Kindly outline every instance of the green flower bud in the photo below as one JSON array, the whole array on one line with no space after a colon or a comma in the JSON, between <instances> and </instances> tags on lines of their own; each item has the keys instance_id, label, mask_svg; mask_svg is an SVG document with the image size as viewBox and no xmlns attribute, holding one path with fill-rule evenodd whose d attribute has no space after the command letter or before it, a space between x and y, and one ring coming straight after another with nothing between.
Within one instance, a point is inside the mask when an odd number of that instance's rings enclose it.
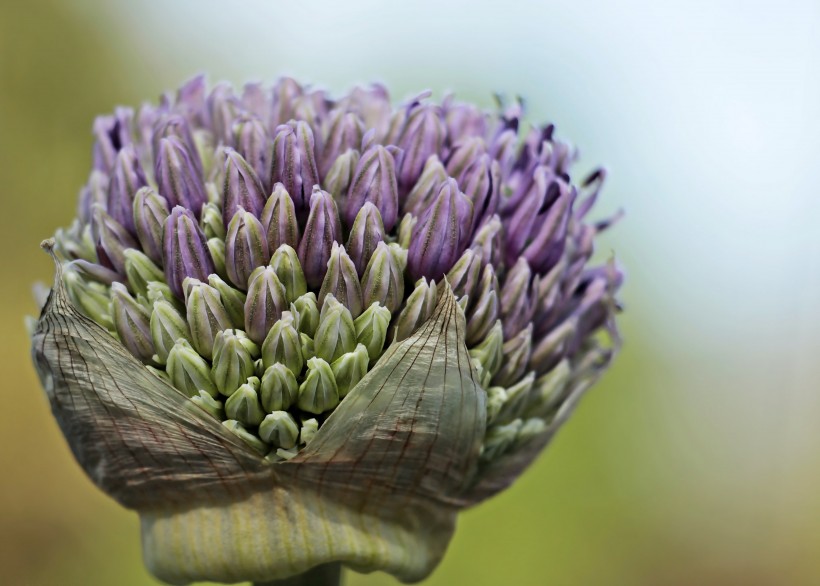
<instances>
[{"instance_id":1,"label":"green flower bud","mask_svg":"<svg viewBox=\"0 0 820 586\"><path fill-rule=\"evenodd\" d=\"M226 234L225 227L221 213L218 206L213 203L208 203L203 206L201 214L201 226L205 235L209 239L219 239L224 241Z\"/></svg>"},{"instance_id":2,"label":"green flower bud","mask_svg":"<svg viewBox=\"0 0 820 586\"><path fill-rule=\"evenodd\" d=\"M242 384L225 402L225 410L227 417L238 421L246 426L256 426L260 424L265 415L260 403L257 391L249 384Z\"/></svg>"},{"instance_id":3,"label":"green flower bud","mask_svg":"<svg viewBox=\"0 0 820 586\"><path fill-rule=\"evenodd\" d=\"M168 374L165 370L154 367L150 365L146 365L146 369L150 371L150 372L164 381L169 384L172 384L171 380Z\"/></svg>"},{"instance_id":4,"label":"green flower bud","mask_svg":"<svg viewBox=\"0 0 820 586\"><path fill-rule=\"evenodd\" d=\"M267 335L262 346L262 359L266 369L276 363L282 363L296 375L300 374L304 363L304 359L302 353L300 336L295 326L293 315L287 310L270 330Z\"/></svg>"},{"instance_id":5,"label":"green flower bud","mask_svg":"<svg viewBox=\"0 0 820 586\"><path fill-rule=\"evenodd\" d=\"M307 292L307 285L303 271L296 250L288 244L282 244L274 253L271 259L270 264L285 289L285 297L289 303L293 301Z\"/></svg>"},{"instance_id":6,"label":"green flower bud","mask_svg":"<svg viewBox=\"0 0 820 586\"><path fill-rule=\"evenodd\" d=\"M246 294L232 287L218 275L213 274L208 276L208 283L219 293L221 301L231 321L231 325L235 328L244 328L244 307L246 299Z\"/></svg>"},{"instance_id":7,"label":"green flower bud","mask_svg":"<svg viewBox=\"0 0 820 586\"><path fill-rule=\"evenodd\" d=\"M160 364L165 364L173 347L180 338L190 342L191 336L188 325L184 318L174 307L171 303L163 300L155 301L150 320L150 329L157 360Z\"/></svg>"},{"instance_id":8,"label":"green flower bud","mask_svg":"<svg viewBox=\"0 0 820 586\"><path fill-rule=\"evenodd\" d=\"M441 185L447 180L449 176L444 166L437 155L428 158L425 163L420 177L415 183L413 188L408 194L404 203L404 209L418 216L432 204L439 192Z\"/></svg>"},{"instance_id":9,"label":"green flower bud","mask_svg":"<svg viewBox=\"0 0 820 586\"><path fill-rule=\"evenodd\" d=\"M517 436L523 425L521 419L517 419L507 425L495 426L489 429L485 438L481 454L481 459L485 462L492 462L507 451L512 446L515 441Z\"/></svg>"},{"instance_id":10,"label":"green flower bud","mask_svg":"<svg viewBox=\"0 0 820 586\"><path fill-rule=\"evenodd\" d=\"M543 374L544 370L551 367L555 362L556 357L560 357L566 345L573 337L577 329L577 318L570 318L552 330L536 344L532 351L529 363L529 367L533 369L539 374Z\"/></svg>"},{"instance_id":11,"label":"green flower bud","mask_svg":"<svg viewBox=\"0 0 820 586\"><path fill-rule=\"evenodd\" d=\"M317 432L319 426L317 418L309 418L302 421L299 440L301 444L308 444L313 438Z\"/></svg>"},{"instance_id":12,"label":"green flower bud","mask_svg":"<svg viewBox=\"0 0 820 586\"><path fill-rule=\"evenodd\" d=\"M295 249L298 245L300 232L295 210L294 202L282 183L276 183L271 194L264 207L261 218L267 241L270 250L276 250L284 243Z\"/></svg>"},{"instance_id":13,"label":"green flower bud","mask_svg":"<svg viewBox=\"0 0 820 586\"><path fill-rule=\"evenodd\" d=\"M504 386L509 385L520 379L526 370L529 362L531 352L533 327L530 322L526 328L504 343L502 349L503 357L502 366L493 378L493 384Z\"/></svg>"},{"instance_id":14,"label":"green flower bud","mask_svg":"<svg viewBox=\"0 0 820 586\"><path fill-rule=\"evenodd\" d=\"M124 251L125 261L125 272L132 290L137 294L147 296L148 292L148 284L151 282L164 282L164 274L161 269L154 264L148 256L141 252L135 249L127 249Z\"/></svg>"},{"instance_id":15,"label":"green flower bud","mask_svg":"<svg viewBox=\"0 0 820 586\"><path fill-rule=\"evenodd\" d=\"M259 435L262 440L276 448L291 449L297 445L299 432L299 428L294 418L287 411L277 410L265 416L259 427Z\"/></svg>"},{"instance_id":16,"label":"green flower bud","mask_svg":"<svg viewBox=\"0 0 820 586\"><path fill-rule=\"evenodd\" d=\"M472 298L476 287L480 278L482 267L482 263L480 252L472 249L468 249L462 255L446 275L454 294L458 298L467 297Z\"/></svg>"},{"instance_id":17,"label":"green flower bud","mask_svg":"<svg viewBox=\"0 0 820 586\"><path fill-rule=\"evenodd\" d=\"M328 362L332 362L346 352L352 351L356 345L356 330L350 312L338 303L332 310L322 317L314 338L316 356ZM333 298L329 294L328 299Z\"/></svg>"},{"instance_id":18,"label":"green flower bud","mask_svg":"<svg viewBox=\"0 0 820 586\"><path fill-rule=\"evenodd\" d=\"M292 302L291 306L299 317L299 322L298 327L299 331L312 338L314 336L320 320L320 315L316 295L312 292L308 292Z\"/></svg>"},{"instance_id":19,"label":"green flower bud","mask_svg":"<svg viewBox=\"0 0 820 586\"><path fill-rule=\"evenodd\" d=\"M302 353L303 358L307 361L316 356L314 340L310 337L305 334L301 333L300 336L300 342Z\"/></svg>"},{"instance_id":20,"label":"green flower bud","mask_svg":"<svg viewBox=\"0 0 820 586\"><path fill-rule=\"evenodd\" d=\"M525 444L547 430L547 424L544 420L537 418L532 418L523 422L522 426L518 431L515 441L515 446L520 446Z\"/></svg>"},{"instance_id":21,"label":"green flower bud","mask_svg":"<svg viewBox=\"0 0 820 586\"><path fill-rule=\"evenodd\" d=\"M238 336L231 330L217 332L214 340L213 359L211 373L216 386L223 395L229 396L254 374L254 366L253 359Z\"/></svg>"},{"instance_id":22,"label":"green flower bud","mask_svg":"<svg viewBox=\"0 0 820 586\"><path fill-rule=\"evenodd\" d=\"M198 352L205 358L210 360L213 356L213 344L217 332L231 328L231 320L222 304L218 291L212 287L194 279L186 278L184 286L186 290L187 319L191 333L191 342Z\"/></svg>"},{"instance_id":23,"label":"green flower bud","mask_svg":"<svg viewBox=\"0 0 820 586\"><path fill-rule=\"evenodd\" d=\"M416 284L415 288L410 294L404 307L397 318L395 326L395 340L400 341L407 338L422 324L431 316L436 304L438 295L435 281L428 282L423 276Z\"/></svg>"},{"instance_id":24,"label":"green flower bud","mask_svg":"<svg viewBox=\"0 0 820 586\"><path fill-rule=\"evenodd\" d=\"M251 340L243 330L237 329L232 329L231 331L236 337L241 344L254 360L258 359L262 355L259 346Z\"/></svg>"},{"instance_id":25,"label":"green flower bud","mask_svg":"<svg viewBox=\"0 0 820 586\"><path fill-rule=\"evenodd\" d=\"M191 397L191 401L220 422L224 419L224 410L222 402L212 397L206 391L200 391L197 395Z\"/></svg>"},{"instance_id":26,"label":"green flower bud","mask_svg":"<svg viewBox=\"0 0 820 586\"><path fill-rule=\"evenodd\" d=\"M130 295L123 284L116 282L111 286L111 303L113 322L115 328L123 345L136 357L144 362L149 362L155 353L151 339L150 322L150 312Z\"/></svg>"},{"instance_id":27,"label":"green flower bud","mask_svg":"<svg viewBox=\"0 0 820 586\"><path fill-rule=\"evenodd\" d=\"M298 383L292 371L282 363L275 363L266 369L262 377L260 387L260 398L265 411L269 412L285 410L289 408L296 402L298 394Z\"/></svg>"},{"instance_id":28,"label":"green flower bud","mask_svg":"<svg viewBox=\"0 0 820 586\"><path fill-rule=\"evenodd\" d=\"M146 292L147 302L151 311L155 303L159 301L165 301L171 304L174 309L183 312L185 308L183 303L173 293L168 285L165 282L153 281L147 284Z\"/></svg>"},{"instance_id":29,"label":"green flower bud","mask_svg":"<svg viewBox=\"0 0 820 586\"><path fill-rule=\"evenodd\" d=\"M399 225L397 242L403 249L408 250L412 237L413 230L418 221L418 217L408 213L403 216L403 217Z\"/></svg>"},{"instance_id":30,"label":"green flower bud","mask_svg":"<svg viewBox=\"0 0 820 586\"><path fill-rule=\"evenodd\" d=\"M213 262L216 273L223 278L227 277L226 267L225 263L226 251L226 246L223 240L216 238L212 238L207 241L207 245Z\"/></svg>"},{"instance_id":31,"label":"green flower bud","mask_svg":"<svg viewBox=\"0 0 820 586\"><path fill-rule=\"evenodd\" d=\"M268 450L268 446L257 437L247 431L243 425L239 421L233 420L222 421L222 425L241 439L260 454L265 454Z\"/></svg>"},{"instance_id":32,"label":"green flower bud","mask_svg":"<svg viewBox=\"0 0 820 586\"><path fill-rule=\"evenodd\" d=\"M495 422L503 406L507 400L507 394L505 389L501 387L491 387L487 389L487 424L490 425Z\"/></svg>"},{"instance_id":33,"label":"green flower bud","mask_svg":"<svg viewBox=\"0 0 820 586\"><path fill-rule=\"evenodd\" d=\"M371 361L377 360L383 349L387 334L387 330L390 323L391 313L389 309L381 305L377 302L373 302L360 317L355 320L354 324L357 342L365 346Z\"/></svg>"},{"instance_id":34,"label":"green flower bud","mask_svg":"<svg viewBox=\"0 0 820 586\"><path fill-rule=\"evenodd\" d=\"M481 280L477 286L474 299L470 300L470 306L467 316L467 323L466 340L469 346L476 344L486 337L499 315L500 310L498 297L499 283L492 265L486 265L483 270Z\"/></svg>"},{"instance_id":35,"label":"green flower bud","mask_svg":"<svg viewBox=\"0 0 820 586\"><path fill-rule=\"evenodd\" d=\"M251 274L245 308L245 330L250 338L258 344L262 344L274 323L280 318L288 307L285 289L271 266L266 267L260 267Z\"/></svg>"},{"instance_id":36,"label":"green flower bud","mask_svg":"<svg viewBox=\"0 0 820 586\"><path fill-rule=\"evenodd\" d=\"M200 391L204 391L213 397L217 396L218 390L212 378L210 368L206 361L201 357L186 339L180 338L173 347L168 355L166 369L173 385L190 397L197 395Z\"/></svg>"},{"instance_id":37,"label":"green flower bud","mask_svg":"<svg viewBox=\"0 0 820 586\"><path fill-rule=\"evenodd\" d=\"M330 365L324 360L320 358L313 358L307 361L308 370L306 378L299 388L297 405L300 410L316 414L320 414L336 407L339 402L338 388Z\"/></svg>"},{"instance_id":38,"label":"green flower bud","mask_svg":"<svg viewBox=\"0 0 820 586\"><path fill-rule=\"evenodd\" d=\"M402 304L404 296L404 269L406 265L407 252L396 244L388 245L381 241L369 261L362 277L362 292L364 305L369 306L374 302L378 302L389 309L391 313L398 311Z\"/></svg>"},{"instance_id":39,"label":"green flower bud","mask_svg":"<svg viewBox=\"0 0 820 586\"><path fill-rule=\"evenodd\" d=\"M107 287L99 283L86 281L73 270L65 270L64 277L70 299L85 315L113 333L115 330L110 311L110 300Z\"/></svg>"},{"instance_id":40,"label":"green flower bud","mask_svg":"<svg viewBox=\"0 0 820 586\"><path fill-rule=\"evenodd\" d=\"M556 365L553 369L536 379L534 383L533 399L524 414L529 417L547 417L562 401L572 373L572 369L568 360L564 359Z\"/></svg>"},{"instance_id":41,"label":"green flower bud","mask_svg":"<svg viewBox=\"0 0 820 586\"><path fill-rule=\"evenodd\" d=\"M344 247L335 242L333 242L330 258L327 264L327 271L323 280L319 296L320 306L328 295L332 295L351 312L352 317L358 317L362 310L362 291L355 265L346 252Z\"/></svg>"},{"instance_id":42,"label":"green flower bud","mask_svg":"<svg viewBox=\"0 0 820 586\"><path fill-rule=\"evenodd\" d=\"M481 376L482 386L487 387L492 378L501 367L503 358L503 331L501 322L499 319L491 330L488 336L478 345L469 350L469 355L481 366Z\"/></svg>"},{"instance_id":43,"label":"green flower bud","mask_svg":"<svg viewBox=\"0 0 820 586\"><path fill-rule=\"evenodd\" d=\"M505 424L513 420L521 417L528 403L531 399L531 392L533 388L535 380L535 374L531 372L513 385L505 389L506 396L506 400L499 413L496 418L496 423Z\"/></svg>"},{"instance_id":44,"label":"green flower bud","mask_svg":"<svg viewBox=\"0 0 820 586\"><path fill-rule=\"evenodd\" d=\"M236 286L242 289L247 287L252 274L259 267L267 265L270 255L266 238L262 224L252 213L240 207L233 216L229 223L225 242L226 248L225 263L228 279Z\"/></svg>"},{"instance_id":45,"label":"green flower bud","mask_svg":"<svg viewBox=\"0 0 820 586\"><path fill-rule=\"evenodd\" d=\"M337 384L338 393L340 398L344 398L348 393L364 376L367 372L370 358L367 349L363 344L359 343L354 351L345 353L331 364L332 371Z\"/></svg>"}]
</instances>

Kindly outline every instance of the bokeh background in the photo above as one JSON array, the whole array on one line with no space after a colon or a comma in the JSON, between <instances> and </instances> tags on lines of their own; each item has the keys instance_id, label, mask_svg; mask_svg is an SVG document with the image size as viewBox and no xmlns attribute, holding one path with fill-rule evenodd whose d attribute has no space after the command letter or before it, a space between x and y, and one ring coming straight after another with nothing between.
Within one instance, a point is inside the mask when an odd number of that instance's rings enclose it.
<instances>
[{"instance_id":1,"label":"bokeh background","mask_svg":"<svg viewBox=\"0 0 820 586\"><path fill-rule=\"evenodd\" d=\"M820 584L820 64L820 5L810 0L673 0L473 1L457 0L372 1L190 0L181 1L1 0L0 7L0 355L2 379L0 418L0 583L12 585L155 585L141 565L137 518L95 490L75 464L52 419L30 363L22 315L34 312L30 283L51 278L52 268L37 243L73 217L76 195L90 168L92 118L118 104L136 105L202 70L214 81L268 80L285 73L341 91L358 82L385 81L398 100L424 88L453 91L490 107L493 91L526 96L533 121L555 121L560 134L581 146L583 169L603 162L611 173L599 214L625 207L628 217L603 243L628 269L622 330L627 344L617 363L538 462L509 492L463 515L446 559L425 585ZM385 574L349 575L348 586L396 584Z\"/></svg>"}]
</instances>

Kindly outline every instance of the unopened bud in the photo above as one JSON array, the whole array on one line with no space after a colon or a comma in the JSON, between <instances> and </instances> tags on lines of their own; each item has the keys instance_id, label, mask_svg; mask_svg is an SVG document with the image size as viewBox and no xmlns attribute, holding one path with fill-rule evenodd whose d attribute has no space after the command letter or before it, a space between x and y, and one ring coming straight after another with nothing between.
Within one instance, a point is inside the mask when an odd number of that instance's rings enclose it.
<instances>
[{"instance_id":1,"label":"unopened bud","mask_svg":"<svg viewBox=\"0 0 820 586\"><path fill-rule=\"evenodd\" d=\"M336 407L339 402L338 390L331 367L326 361L320 358L312 358L307 362L308 370L304 382L300 385L297 404L298 408L309 413L320 414Z\"/></svg>"},{"instance_id":2,"label":"unopened bud","mask_svg":"<svg viewBox=\"0 0 820 586\"><path fill-rule=\"evenodd\" d=\"M181 206L192 211L195 216L199 217L202 207L207 201L201 170L196 167L194 159L198 159L198 155L193 154L177 137L160 138L155 165L155 176L158 186L159 193L168 201L170 206Z\"/></svg>"},{"instance_id":3,"label":"unopened bud","mask_svg":"<svg viewBox=\"0 0 820 586\"><path fill-rule=\"evenodd\" d=\"M395 225L398 215L398 191L395 164L395 157L399 156L400 151L395 147L386 147L379 145L374 145L363 152L356 168L353 180L349 188L345 205L345 219L348 225L352 225L357 214L366 202L372 203L379 209L386 231L391 231Z\"/></svg>"},{"instance_id":4,"label":"unopened bud","mask_svg":"<svg viewBox=\"0 0 820 586\"><path fill-rule=\"evenodd\" d=\"M182 284L185 278L189 277L203 281L207 280L208 275L213 274L215 270L214 264L203 233L191 211L178 206L172 210L165 223L163 240L164 262L166 281L171 289L177 297L182 298L184 294Z\"/></svg>"},{"instance_id":5,"label":"unopened bud","mask_svg":"<svg viewBox=\"0 0 820 586\"><path fill-rule=\"evenodd\" d=\"M132 233L135 233L133 210L134 197L139 189L147 185L145 175L133 147L128 145L118 151L109 186L107 208L112 217Z\"/></svg>"},{"instance_id":6,"label":"unopened bud","mask_svg":"<svg viewBox=\"0 0 820 586\"><path fill-rule=\"evenodd\" d=\"M350 311L352 317L356 318L362 312L362 291L355 265L346 252L344 247L334 241L325 276L319 295L319 304L323 303L328 294L333 296Z\"/></svg>"},{"instance_id":7,"label":"unopened bud","mask_svg":"<svg viewBox=\"0 0 820 586\"><path fill-rule=\"evenodd\" d=\"M370 359L368 350L363 344L359 343L354 351L343 354L330 365L336 382L339 395L340 398L344 398L353 387L364 377L368 370L368 366Z\"/></svg>"},{"instance_id":8,"label":"unopened bud","mask_svg":"<svg viewBox=\"0 0 820 586\"><path fill-rule=\"evenodd\" d=\"M370 202L365 202L356 215L347 242L346 249L355 266L358 275L362 275L369 261L380 242L385 241L386 237L383 223L378 208Z\"/></svg>"},{"instance_id":9,"label":"unopened bud","mask_svg":"<svg viewBox=\"0 0 820 586\"><path fill-rule=\"evenodd\" d=\"M474 297L471 301L467 316L466 342L470 346L476 344L485 338L499 316L498 292L499 284L492 265L485 265Z\"/></svg>"},{"instance_id":10,"label":"unopened bud","mask_svg":"<svg viewBox=\"0 0 820 586\"><path fill-rule=\"evenodd\" d=\"M249 279L254 270L267 264L270 258L267 241L264 235L262 223L250 212L240 208L233 216L228 226L226 241L225 265L227 276L234 285L243 290L247 288Z\"/></svg>"},{"instance_id":11,"label":"unopened bud","mask_svg":"<svg viewBox=\"0 0 820 586\"><path fill-rule=\"evenodd\" d=\"M276 362L266 369L261 379L260 392L260 398L265 411L269 412L288 409L296 402L298 394L298 383L292 370L283 363Z\"/></svg>"},{"instance_id":12,"label":"unopened bud","mask_svg":"<svg viewBox=\"0 0 820 586\"><path fill-rule=\"evenodd\" d=\"M111 288L111 302L113 323L123 345L136 357L144 362L149 362L155 352L151 341L150 320L150 313L132 297L122 283L114 282Z\"/></svg>"},{"instance_id":13,"label":"unopened bud","mask_svg":"<svg viewBox=\"0 0 820 586\"><path fill-rule=\"evenodd\" d=\"M304 232L298 248L299 257L308 285L313 288L319 288L324 278L334 242L342 240L342 232L337 207L331 195L317 187L310 196L310 212Z\"/></svg>"},{"instance_id":14,"label":"unopened bud","mask_svg":"<svg viewBox=\"0 0 820 586\"><path fill-rule=\"evenodd\" d=\"M94 225L97 235L97 252L101 264L113 269L121 275L125 275L125 257L124 253L126 249L138 247L137 243L125 227L118 222L100 207L96 207L94 211Z\"/></svg>"},{"instance_id":15,"label":"unopened bud","mask_svg":"<svg viewBox=\"0 0 820 586\"><path fill-rule=\"evenodd\" d=\"M395 326L395 340L400 341L407 338L432 315L437 301L437 287L435 281L428 282L423 276L416 284L415 288L408 297L405 306L397 318Z\"/></svg>"},{"instance_id":16,"label":"unopened bud","mask_svg":"<svg viewBox=\"0 0 820 586\"><path fill-rule=\"evenodd\" d=\"M285 297L288 302L293 301L307 292L307 285L303 271L296 250L288 244L282 244L273 254L271 258L270 264L285 289Z\"/></svg>"},{"instance_id":17,"label":"unopened bud","mask_svg":"<svg viewBox=\"0 0 820 586\"><path fill-rule=\"evenodd\" d=\"M216 419L221 422L224 418L224 408L222 402L216 399L204 391L200 391L197 395L191 397L191 401L207 413Z\"/></svg>"},{"instance_id":18,"label":"unopened bud","mask_svg":"<svg viewBox=\"0 0 820 586\"><path fill-rule=\"evenodd\" d=\"M528 324L527 327L505 342L502 349L503 357L503 362L501 367L493 379L493 384L497 384L503 386L509 385L520 379L526 370L529 362L532 348L532 335L533 329L532 324Z\"/></svg>"},{"instance_id":19,"label":"unopened bud","mask_svg":"<svg viewBox=\"0 0 820 586\"><path fill-rule=\"evenodd\" d=\"M224 240L226 235L226 223L223 221L222 214L217 205L213 203L208 203L203 206L202 215L200 222L205 236L209 239L216 238Z\"/></svg>"},{"instance_id":20,"label":"unopened bud","mask_svg":"<svg viewBox=\"0 0 820 586\"><path fill-rule=\"evenodd\" d=\"M457 298L468 297L472 300L476 286L480 278L482 266L480 254L476 250L467 249L446 275L447 280L452 288L453 293Z\"/></svg>"},{"instance_id":21,"label":"unopened bud","mask_svg":"<svg viewBox=\"0 0 820 586\"><path fill-rule=\"evenodd\" d=\"M125 261L125 273L132 290L139 295L147 296L148 292L148 284L151 282L164 282L164 273L152 262L150 258L138 250L134 249L127 249L124 251Z\"/></svg>"},{"instance_id":22,"label":"unopened bud","mask_svg":"<svg viewBox=\"0 0 820 586\"><path fill-rule=\"evenodd\" d=\"M218 275L213 274L208 276L208 282L210 286L217 290L220 296L220 300L228 315L233 328L243 328L245 325L244 321L245 311L244 307L246 300L246 294L232 287Z\"/></svg>"},{"instance_id":23,"label":"unopened bud","mask_svg":"<svg viewBox=\"0 0 820 586\"><path fill-rule=\"evenodd\" d=\"M259 435L262 440L276 448L289 449L295 447L297 443L299 432L299 428L294 418L286 411L280 410L276 410L266 416L259 426Z\"/></svg>"},{"instance_id":24,"label":"unopened bud","mask_svg":"<svg viewBox=\"0 0 820 586\"><path fill-rule=\"evenodd\" d=\"M346 195L353 180L356 168L360 158L360 154L358 150L351 149L336 158L326 175L323 184L327 191L333 195L341 205L346 204Z\"/></svg>"},{"instance_id":25,"label":"unopened bud","mask_svg":"<svg viewBox=\"0 0 820 586\"><path fill-rule=\"evenodd\" d=\"M218 396L218 390L212 378L209 365L183 337L175 343L168 356L166 369L173 385L190 397L197 395L201 390L214 397Z\"/></svg>"},{"instance_id":26,"label":"unopened bud","mask_svg":"<svg viewBox=\"0 0 820 586\"><path fill-rule=\"evenodd\" d=\"M254 374L254 365L252 357L238 336L230 330L217 332L214 341L212 369L212 377L219 391L224 395L229 396Z\"/></svg>"},{"instance_id":27,"label":"unopened bud","mask_svg":"<svg viewBox=\"0 0 820 586\"><path fill-rule=\"evenodd\" d=\"M213 355L213 348L215 337L219 331L229 329L231 325L231 320L221 302L219 294L215 288L195 280L186 279L186 306L187 320L190 328L192 345L204 357L210 360Z\"/></svg>"},{"instance_id":28,"label":"unopened bud","mask_svg":"<svg viewBox=\"0 0 820 586\"><path fill-rule=\"evenodd\" d=\"M188 325L184 318L170 302L163 300L158 300L154 304L150 319L150 328L152 341L158 362L165 364L171 351L178 339L190 341L191 337Z\"/></svg>"},{"instance_id":29,"label":"unopened bud","mask_svg":"<svg viewBox=\"0 0 820 586\"><path fill-rule=\"evenodd\" d=\"M265 415L260 404L258 394L252 386L247 384L243 384L226 399L224 408L228 418L238 421L245 426L253 427L259 425L263 419Z\"/></svg>"},{"instance_id":30,"label":"unopened bud","mask_svg":"<svg viewBox=\"0 0 820 586\"><path fill-rule=\"evenodd\" d=\"M330 363L346 352L352 351L356 345L356 332L353 320L349 311L339 303L335 307L322 316L314 338L316 356ZM327 299L334 299L330 294Z\"/></svg>"},{"instance_id":31,"label":"unopened bud","mask_svg":"<svg viewBox=\"0 0 820 586\"><path fill-rule=\"evenodd\" d=\"M479 344L470 349L469 353L472 358L479 363L482 369L482 386L487 387L492 378L498 371L502 365L503 355L503 332L501 322L497 321L486 338Z\"/></svg>"},{"instance_id":32,"label":"unopened bud","mask_svg":"<svg viewBox=\"0 0 820 586\"><path fill-rule=\"evenodd\" d=\"M421 176L408 195L404 203L403 212L419 216L431 205L437 196L443 184L449 177L443 165L437 155L433 155L426 161Z\"/></svg>"},{"instance_id":33,"label":"unopened bud","mask_svg":"<svg viewBox=\"0 0 820 586\"><path fill-rule=\"evenodd\" d=\"M381 305L377 302L373 302L355 321L354 324L357 342L366 347L370 360L375 362L381 354L387 335L387 331L391 318L391 313L389 309Z\"/></svg>"},{"instance_id":34,"label":"unopened bud","mask_svg":"<svg viewBox=\"0 0 820 586\"><path fill-rule=\"evenodd\" d=\"M264 207L261 218L269 250L277 250L281 245L286 244L295 249L299 246L300 235L299 226L293 201L282 183L277 183L274 188Z\"/></svg>"},{"instance_id":35,"label":"unopened bud","mask_svg":"<svg viewBox=\"0 0 820 586\"><path fill-rule=\"evenodd\" d=\"M241 439L252 448L261 455L265 454L268 450L268 446L257 437L249 432L245 428L239 421L231 419L222 422L223 426Z\"/></svg>"},{"instance_id":36,"label":"unopened bud","mask_svg":"<svg viewBox=\"0 0 820 586\"><path fill-rule=\"evenodd\" d=\"M368 264L362 277L362 289L363 301L366 306L376 302L388 308L391 313L398 311L403 301L404 293L404 268L406 264L406 252L395 244L388 245L381 241L377 247Z\"/></svg>"},{"instance_id":37,"label":"unopened bud","mask_svg":"<svg viewBox=\"0 0 820 586\"><path fill-rule=\"evenodd\" d=\"M236 213L241 209L259 217L262 213L266 198L262 184L256 173L249 163L234 149L228 148L226 152L224 170L223 201L223 220L225 227L229 224Z\"/></svg>"},{"instance_id":38,"label":"unopened bud","mask_svg":"<svg viewBox=\"0 0 820 586\"><path fill-rule=\"evenodd\" d=\"M302 295L293 301L292 306L296 311L299 316L299 331L312 338L314 336L320 320L320 314L317 299L313 292L309 292Z\"/></svg>"},{"instance_id":39,"label":"unopened bud","mask_svg":"<svg viewBox=\"0 0 820 586\"><path fill-rule=\"evenodd\" d=\"M297 211L306 209L313 187L319 183L319 177L314 150L314 137L309 124L303 121L292 121L276 127L273 140L270 181L271 185L281 182L293 199Z\"/></svg>"},{"instance_id":40,"label":"unopened bud","mask_svg":"<svg viewBox=\"0 0 820 586\"><path fill-rule=\"evenodd\" d=\"M263 363L267 369L277 363L281 363L297 375L301 372L304 362L301 345L301 338L295 326L294 319L291 313L287 311L282 313L281 318L273 324L265 339L261 349Z\"/></svg>"},{"instance_id":41,"label":"unopened bud","mask_svg":"<svg viewBox=\"0 0 820 586\"><path fill-rule=\"evenodd\" d=\"M245 317L245 330L250 338L258 344L262 344L271 327L280 318L287 307L286 292L284 287L278 278L273 268L269 266L258 268L251 276L244 309Z\"/></svg>"}]
</instances>

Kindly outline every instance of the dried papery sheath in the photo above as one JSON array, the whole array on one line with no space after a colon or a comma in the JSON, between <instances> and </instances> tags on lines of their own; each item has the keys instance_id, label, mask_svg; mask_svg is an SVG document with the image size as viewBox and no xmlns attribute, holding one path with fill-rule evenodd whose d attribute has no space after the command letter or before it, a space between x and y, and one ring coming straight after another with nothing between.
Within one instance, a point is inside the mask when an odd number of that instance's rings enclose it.
<instances>
[{"instance_id":1,"label":"dried papery sheath","mask_svg":"<svg viewBox=\"0 0 820 586\"><path fill-rule=\"evenodd\" d=\"M226 83L209 90L201 76L136 114L124 109L94 122L94 170L81 193L77 219L43 244L55 260L57 276L50 295L40 295L41 317L30 321L33 361L65 438L83 469L101 489L141 516L145 564L157 578L175 585L197 581L338 585L340 564L364 572L383 570L408 583L422 580L437 566L453 533L457 513L503 490L526 469L566 420L583 394L607 368L620 345L615 322L623 275L615 263L593 264L595 237L620 217L588 220L605 174L599 170L575 184L572 147L556 139L553 125L525 129L520 101L493 113L447 98L439 105L426 92L394 108L385 87L356 88L340 98L285 78L272 87L250 83L238 94Z\"/></svg>"}]
</instances>

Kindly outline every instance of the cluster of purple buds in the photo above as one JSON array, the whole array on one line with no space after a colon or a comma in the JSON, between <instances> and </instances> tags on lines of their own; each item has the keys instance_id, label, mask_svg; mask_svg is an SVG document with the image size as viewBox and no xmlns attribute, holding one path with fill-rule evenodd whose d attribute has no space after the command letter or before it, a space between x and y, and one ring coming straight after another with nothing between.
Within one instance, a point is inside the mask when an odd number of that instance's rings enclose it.
<instances>
[{"instance_id":1,"label":"cluster of purple buds","mask_svg":"<svg viewBox=\"0 0 820 586\"><path fill-rule=\"evenodd\" d=\"M493 115L449 98L437 105L424 94L394 110L383 88L358 89L338 100L285 78L269 91L250 83L240 95L224 84L207 92L203 79L197 77L157 106L143 106L137 113L123 108L95 122L94 170L81 196L78 220L55 238L73 301L90 317L110 331L133 354L261 452L291 458L390 345L406 338L430 317L445 280L453 290L466 317L466 341L481 384L488 391L488 427L484 457L495 458L545 423L575 371L607 363L611 352L593 336L601 328L613 330L614 296L623 276L613 265L589 267L595 235L612 222L585 223L605 176L602 169L575 183L570 175L574 149L554 138L552 125L523 132L519 103Z\"/></svg>"},{"instance_id":2,"label":"cluster of purple buds","mask_svg":"<svg viewBox=\"0 0 820 586\"><path fill-rule=\"evenodd\" d=\"M168 583L253 581L259 583L302 575L301 583L338 584L338 563L363 571L385 570L407 583L425 578L439 562L454 531L456 513L503 490L539 455L585 392L607 368L618 346L615 318L622 274L612 261L595 264L594 239L615 220L587 221L606 174L601 169L578 181L571 176L575 150L555 137L553 125L524 129L519 102L489 113L449 97L438 105L425 93L394 109L384 87L357 88L339 99L284 78L270 88L248 83L239 94L226 84L209 89L198 77L158 103L100 118L94 124L93 170L81 194L77 220L44 243L57 262L57 279L32 330L32 355L55 416L77 460L100 488L141 515L144 555L149 571Z\"/></svg>"}]
</instances>

